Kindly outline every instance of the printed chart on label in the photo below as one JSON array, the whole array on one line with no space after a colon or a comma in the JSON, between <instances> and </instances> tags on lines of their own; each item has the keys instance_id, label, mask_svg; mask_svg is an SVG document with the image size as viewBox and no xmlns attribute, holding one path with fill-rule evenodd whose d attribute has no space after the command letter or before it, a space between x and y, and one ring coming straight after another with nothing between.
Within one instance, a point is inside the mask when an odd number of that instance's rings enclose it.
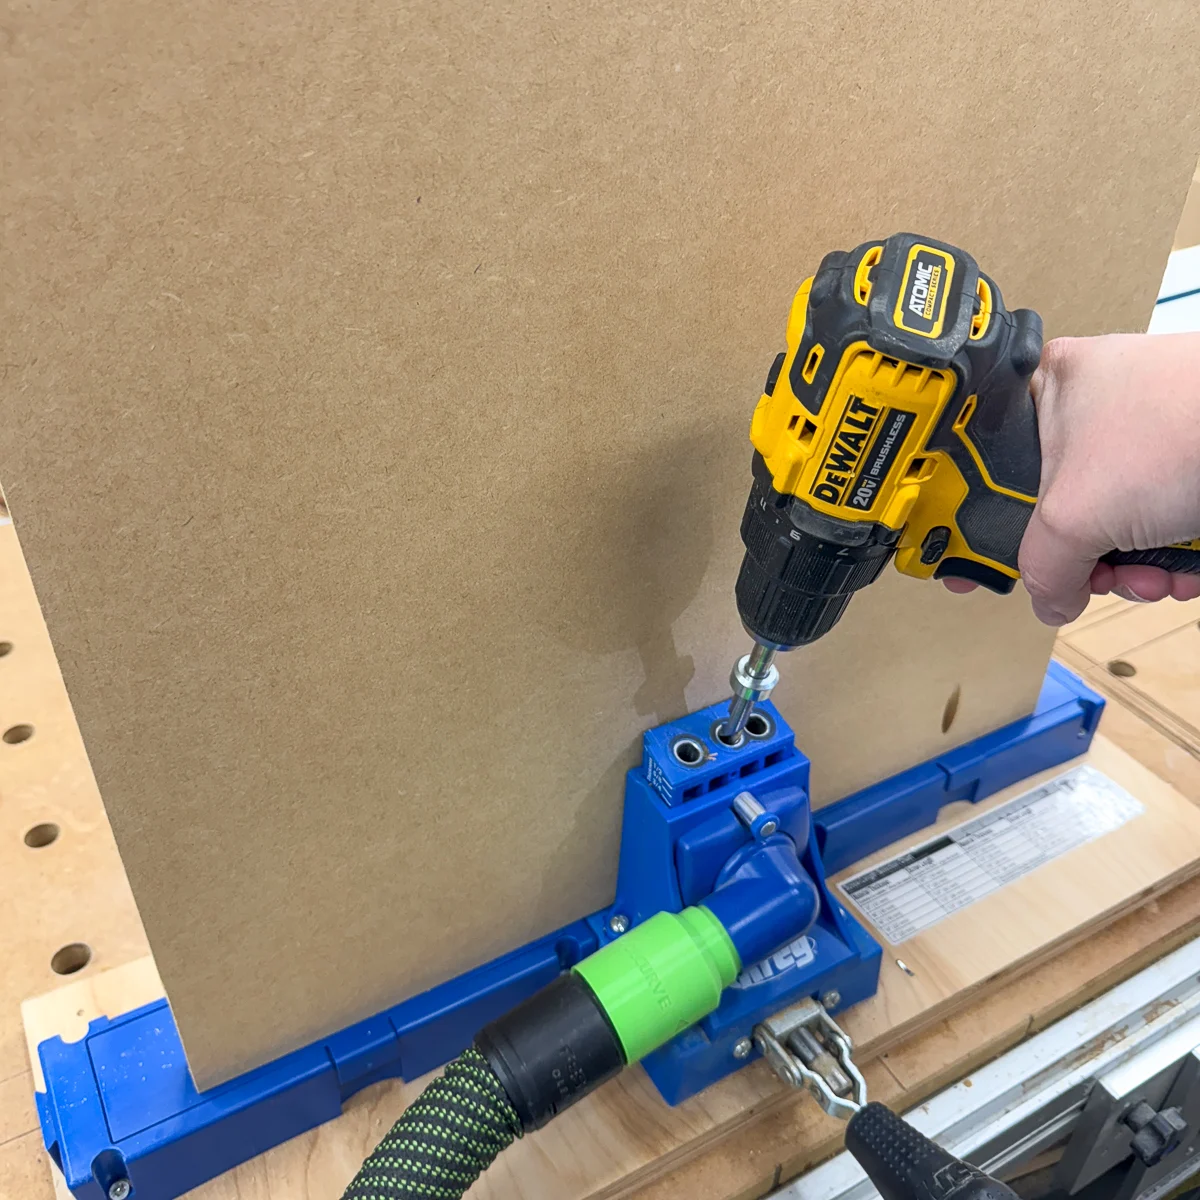
<instances>
[{"instance_id":1,"label":"printed chart on label","mask_svg":"<svg viewBox=\"0 0 1200 1200\"><path fill-rule=\"evenodd\" d=\"M1112 831L1144 811L1143 806L1121 786L1090 765L1081 765L947 833L841 882L841 890L893 946L1076 847Z\"/></svg>"}]
</instances>

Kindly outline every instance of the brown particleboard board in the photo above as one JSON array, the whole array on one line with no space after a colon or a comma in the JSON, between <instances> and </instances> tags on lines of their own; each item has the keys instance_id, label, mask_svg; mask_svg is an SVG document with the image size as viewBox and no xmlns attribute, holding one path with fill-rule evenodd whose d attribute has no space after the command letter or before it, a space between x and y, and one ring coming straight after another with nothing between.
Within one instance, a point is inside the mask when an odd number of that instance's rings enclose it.
<instances>
[{"instance_id":1,"label":"brown particleboard board","mask_svg":"<svg viewBox=\"0 0 1200 1200\"><path fill-rule=\"evenodd\" d=\"M1200 643L1200 630L1195 620L1125 652L1121 659L1134 673L1121 681L1162 710L1169 710L1188 734L1188 745L1200 754L1200 675L1194 667L1195 652Z\"/></svg>"},{"instance_id":2,"label":"brown particleboard board","mask_svg":"<svg viewBox=\"0 0 1200 1200\"><path fill-rule=\"evenodd\" d=\"M1093 595L1084 611L1076 621L1060 629L1058 635L1059 643L1075 631L1087 627L1096 621L1105 619L1121 609L1130 606L1119 596L1111 592L1104 595Z\"/></svg>"},{"instance_id":3,"label":"brown particleboard board","mask_svg":"<svg viewBox=\"0 0 1200 1200\"><path fill-rule=\"evenodd\" d=\"M745 646L730 600L748 472L747 421L797 283L827 251L909 226L970 247L1014 303L1039 308L1052 335L1144 325L1196 160L1199 10L1185 1L1118 0L1098 22L1090 0L967 8L850 0L830 23L827 4L609 7L568 0L507 6L198 3L174 8L117 0L100 8L28 7L10 15L4 49L3 359L12 399L0 430L0 464L126 865L199 1082L209 1084L367 1014L608 902L613 884L622 777L642 728L721 697L730 662ZM957 599L890 576L856 602L840 630L790 664L777 698L812 758L819 800L843 794L1031 709L1050 642L1019 600ZM942 734L946 698L962 684L958 719Z\"/></svg>"},{"instance_id":4,"label":"brown particleboard board","mask_svg":"<svg viewBox=\"0 0 1200 1200\"><path fill-rule=\"evenodd\" d=\"M1124 659L1128 653L1177 631L1189 627L1194 631L1200 619L1200 600L1181 602L1169 600L1157 603L1145 604L1122 601L1118 605L1102 611L1097 620L1083 628L1067 627L1060 636L1061 641L1088 658L1096 666Z\"/></svg>"},{"instance_id":5,"label":"brown particleboard board","mask_svg":"<svg viewBox=\"0 0 1200 1200\"><path fill-rule=\"evenodd\" d=\"M1143 801L1146 812L1118 830L1074 850L895 947L887 946L878 994L841 1017L863 1065L956 1012L1183 881L1200 869L1200 809L1101 735L1087 758ZM505 1153L471 1194L501 1200L548 1196L586 1200L627 1195L631 1189L660 1177L722 1138L728 1138L789 1098L783 1086L759 1062L674 1109L664 1106L642 1071L635 1069ZM84 1017L127 1010L157 994L157 980L147 959L24 1003L23 1014L30 1047L56 1031L75 1038L84 1030ZM304 1150L307 1171L323 1180L309 1195L337 1197L361 1155L422 1086L386 1085L350 1105L345 1115L316 1133ZM951 805L937 825L863 861L865 866L994 807L1057 773L1055 768L976 805ZM256 1179L272 1162L271 1155L199 1190L199 1196L248 1198L238 1180ZM898 968L895 955L901 954L912 975Z\"/></svg>"},{"instance_id":6,"label":"brown particleboard board","mask_svg":"<svg viewBox=\"0 0 1200 1200\"><path fill-rule=\"evenodd\" d=\"M102 974L107 967L140 959L149 949L92 775L13 530L0 499L0 730L35 722L32 738L13 744L0 740L0 968L0 1196L34 1200L50 1193L50 1164L41 1144L19 1008L21 1001L62 981L50 964L62 947L82 942L92 951L85 975ZM45 826L57 827L57 837L47 843Z\"/></svg>"},{"instance_id":7,"label":"brown particleboard board","mask_svg":"<svg viewBox=\"0 0 1200 1200\"><path fill-rule=\"evenodd\" d=\"M1078 672L1093 686L1143 717L1200 763L1200 696L1195 665L1200 649L1200 599L1181 603L1169 600L1153 604L1140 604L1119 600L1108 604L1093 604L1078 621L1062 629L1056 646L1055 655Z\"/></svg>"},{"instance_id":8,"label":"brown particleboard board","mask_svg":"<svg viewBox=\"0 0 1200 1200\"><path fill-rule=\"evenodd\" d=\"M1177 250L1200 244L1200 167L1193 178L1176 232L1174 246Z\"/></svg>"},{"instance_id":9,"label":"brown particleboard board","mask_svg":"<svg viewBox=\"0 0 1200 1200\"><path fill-rule=\"evenodd\" d=\"M90 946L95 970L144 956L149 950L96 788L12 526L0 516L0 648L12 647L0 656L0 731L32 723L34 735L16 745L0 740L0 989L0 1011L14 1019L0 1021L0 1083L26 1071L27 1060L16 1019L19 1003L31 994L49 989L59 978L50 965L57 951L76 942ZM49 825L60 831L54 841L34 848L24 840L44 841L47 835L30 833Z\"/></svg>"}]
</instances>

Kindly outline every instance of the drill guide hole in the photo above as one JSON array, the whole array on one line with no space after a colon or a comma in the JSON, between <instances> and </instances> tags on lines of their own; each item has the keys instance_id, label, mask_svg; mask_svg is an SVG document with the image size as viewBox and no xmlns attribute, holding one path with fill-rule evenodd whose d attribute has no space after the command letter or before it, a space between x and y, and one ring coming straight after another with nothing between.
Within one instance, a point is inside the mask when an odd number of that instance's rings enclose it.
<instances>
[{"instance_id":1,"label":"drill guide hole","mask_svg":"<svg viewBox=\"0 0 1200 1200\"><path fill-rule=\"evenodd\" d=\"M25 846L35 849L46 847L56 841L60 833L60 827L56 824L49 822L44 822L36 825L27 830L23 838Z\"/></svg>"},{"instance_id":2,"label":"drill guide hole","mask_svg":"<svg viewBox=\"0 0 1200 1200\"><path fill-rule=\"evenodd\" d=\"M759 712L754 712L748 718L745 725L745 733L752 738L761 739L767 738L774 732L772 722L763 714Z\"/></svg>"},{"instance_id":3,"label":"drill guide hole","mask_svg":"<svg viewBox=\"0 0 1200 1200\"><path fill-rule=\"evenodd\" d=\"M948 733L957 715L961 698L961 685L956 685L948 698L943 711L941 726L943 734Z\"/></svg>"},{"instance_id":4,"label":"drill guide hole","mask_svg":"<svg viewBox=\"0 0 1200 1200\"><path fill-rule=\"evenodd\" d=\"M723 732L724 718L719 718L711 727L710 734L715 741L728 748L735 749L743 745L745 739L743 734L739 734L736 738L729 738Z\"/></svg>"},{"instance_id":5,"label":"drill guide hole","mask_svg":"<svg viewBox=\"0 0 1200 1200\"><path fill-rule=\"evenodd\" d=\"M1112 660L1107 665L1108 672L1116 677L1129 678L1135 676L1137 672L1134 665L1124 660Z\"/></svg>"},{"instance_id":6,"label":"drill guide hole","mask_svg":"<svg viewBox=\"0 0 1200 1200\"><path fill-rule=\"evenodd\" d=\"M23 743L33 736L34 728L31 724L17 724L4 731L2 738L4 743L12 745Z\"/></svg>"},{"instance_id":7,"label":"drill guide hole","mask_svg":"<svg viewBox=\"0 0 1200 1200\"><path fill-rule=\"evenodd\" d=\"M50 965L52 970L58 975L66 975L75 973L83 969L90 961L92 954L90 947L83 943L71 943L60 948L52 957Z\"/></svg>"},{"instance_id":8,"label":"drill guide hole","mask_svg":"<svg viewBox=\"0 0 1200 1200\"><path fill-rule=\"evenodd\" d=\"M704 746L697 739L685 736L676 739L671 746L671 752L678 762L686 766L697 766L707 759L707 752Z\"/></svg>"}]
</instances>

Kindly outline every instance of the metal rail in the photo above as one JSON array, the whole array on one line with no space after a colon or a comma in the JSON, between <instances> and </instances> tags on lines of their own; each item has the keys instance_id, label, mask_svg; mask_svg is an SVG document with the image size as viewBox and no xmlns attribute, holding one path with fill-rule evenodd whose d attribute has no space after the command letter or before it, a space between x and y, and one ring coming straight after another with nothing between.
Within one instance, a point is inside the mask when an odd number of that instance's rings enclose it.
<instances>
[{"instance_id":1,"label":"metal rail","mask_svg":"<svg viewBox=\"0 0 1200 1200\"><path fill-rule=\"evenodd\" d=\"M1089 1100L1099 1080L1109 1093L1129 1105L1147 1096L1152 1104L1162 1103L1200 1039L1200 937L970 1075L969 1083L957 1084L904 1114L916 1128L956 1155L994 1175L1009 1173L1072 1137L1087 1107L1090 1121L1121 1144L1089 1147L1093 1163L1097 1157L1118 1162L1129 1155L1130 1131L1102 1112L1093 1120ZM773 1194L774 1200L868 1200L877 1195L861 1168L845 1151ZM1184 1177L1182 1166L1193 1166L1193 1146L1175 1160L1169 1159L1133 1195L1144 1197L1162 1195ZM1072 1190L1089 1181L1081 1178L1062 1180Z\"/></svg>"}]
</instances>

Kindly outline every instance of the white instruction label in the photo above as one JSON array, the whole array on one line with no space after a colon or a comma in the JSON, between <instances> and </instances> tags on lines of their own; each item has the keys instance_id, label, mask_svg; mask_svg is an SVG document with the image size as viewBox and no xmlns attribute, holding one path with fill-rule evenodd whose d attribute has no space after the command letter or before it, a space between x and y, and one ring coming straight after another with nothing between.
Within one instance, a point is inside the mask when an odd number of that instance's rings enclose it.
<instances>
[{"instance_id":1,"label":"white instruction label","mask_svg":"<svg viewBox=\"0 0 1200 1200\"><path fill-rule=\"evenodd\" d=\"M981 898L1072 849L1112 831L1144 811L1143 805L1112 779L1086 763L1073 768L1046 783L940 836L842 882L841 889L891 945L898 944Z\"/></svg>"}]
</instances>

